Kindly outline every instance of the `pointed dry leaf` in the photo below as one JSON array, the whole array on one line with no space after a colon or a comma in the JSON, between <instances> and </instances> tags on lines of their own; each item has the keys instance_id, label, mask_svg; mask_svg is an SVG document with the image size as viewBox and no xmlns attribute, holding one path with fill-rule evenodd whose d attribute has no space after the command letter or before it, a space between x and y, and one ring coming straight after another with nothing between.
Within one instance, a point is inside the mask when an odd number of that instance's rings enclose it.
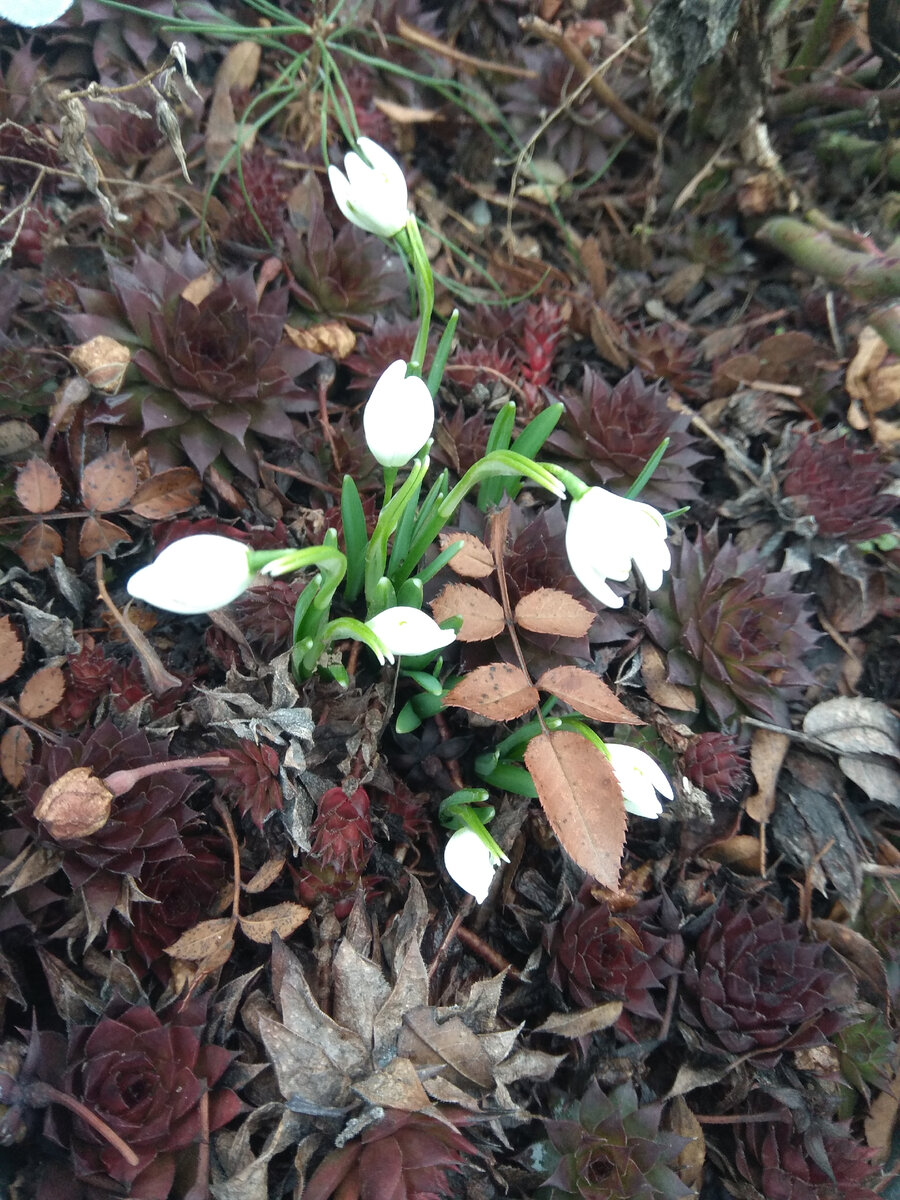
<instances>
[{"instance_id":1,"label":"pointed dry leaf","mask_svg":"<svg viewBox=\"0 0 900 1200\"><path fill-rule=\"evenodd\" d=\"M24 648L13 625L9 616L3 616L0 620L0 682L4 682L15 674L21 664L24 654Z\"/></svg>"},{"instance_id":2,"label":"pointed dry leaf","mask_svg":"<svg viewBox=\"0 0 900 1200\"><path fill-rule=\"evenodd\" d=\"M176 467L154 475L140 484L132 498L130 507L140 515L150 520L161 520L193 508L199 500L203 483L191 467Z\"/></svg>"},{"instance_id":3,"label":"pointed dry leaf","mask_svg":"<svg viewBox=\"0 0 900 1200\"><path fill-rule=\"evenodd\" d=\"M868 697L857 696L853 697L839 697L821 702L813 706L804 717L802 726L804 733L817 738L844 754L875 754L900 757L900 721L884 703Z\"/></svg>"},{"instance_id":4,"label":"pointed dry leaf","mask_svg":"<svg viewBox=\"0 0 900 1200\"><path fill-rule=\"evenodd\" d=\"M703 1127L681 1096L676 1096L667 1107L665 1117L666 1128L686 1140L686 1144L672 1163L672 1167L678 1174L683 1184L690 1188L693 1195L699 1195L703 1179L706 1156L706 1145Z\"/></svg>"},{"instance_id":5,"label":"pointed dry leaf","mask_svg":"<svg viewBox=\"0 0 900 1200\"><path fill-rule=\"evenodd\" d=\"M19 709L24 716L30 719L38 719L53 710L61 701L65 692L65 681L62 670L58 667L52 665L40 669L27 681L19 698Z\"/></svg>"},{"instance_id":6,"label":"pointed dry leaf","mask_svg":"<svg viewBox=\"0 0 900 1200\"><path fill-rule=\"evenodd\" d=\"M539 689L550 693L591 719L609 723L637 725L644 723L621 703L607 684L588 669L571 666L564 666L551 669L543 673L535 683Z\"/></svg>"},{"instance_id":7,"label":"pointed dry leaf","mask_svg":"<svg viewBox=\"0 0 900 1200\"><path fill-rule=\"evenodd\" d=\"M89 837L108 823L114 793L88 766L74 767L52 781L42 794L33 814L49 835L58 841Z\"/></svg>"},{"instance_id":8,"label":"pointed dry leaf","mask_svg":"<svg viewBox=\"0 0 900 1200\"><path fill-rule=\"evenodd\" d=\"M235 922L231 917L221 917L202 922L186 932L171 945L165 948L165 953L173 958L199 962L217 953L225 946L233 947L233 933Z\"/></svg>"},{"instance_id":9,"label":"pointed dry leaf","mask_svg":"<svg viewBox=\"0 0 900 1200\"><path fill-rule=\"evenodd\" d=\"M458 706L495 721L508 721L523 715L539 703L539 694L521 668L506 663L493 663L477 668L471 672L449 692L444 701L445 706Z\"/></svg>"},{"instance_id":10,"label":"pointed dry leaf","mask_svg":"<svg viewBox=\"0 0 900 1200\"><path fill-rule=\"evenodd\" d=\"M45 522L40 522L27 532L15 548L28 570L35 571L51 566L55 557L60 557L64 551L61 537L53 527Z\"/></svg>"},{"instance_id":11,"label":"pointed dry leaf","mask_svg":"<svg viewBox=\"0 0 900 1200\"><path fill-rule=\"evenodd\" d=\"M505 624L502 607L494 598L474 586L463 584L448 584L439 594L431 604L433 618L440 624L453 616L462 617L463 623L457 634L457 639L462 642L474 642L487 640L496 636L504 630Z\"/></svg>"},{"instance_id":12,"label":"pointed dry leaf","mask_svg":"<svg viewBox=\"0 0 900 1200\"><path fill-rule=\"evenodd\" d=\"M525 765L532 775L541 803L553 829L563 848L581 868L611 890L617 890L622 851L624 847L626 820L622 794L609 761L600 750L576 732L561 730L536 736L529 744L524 757Z\"/></svg>"},{"instance_id":13,"label":"pointed dry leaf","mask_svg":"<svg viewBox=\"0 0 900 1200\"><path fill-rule=\"evenodd\" d=\"M49 512L57 506L62 496L62 485L59 475L51 464L40 458L31 458L21 469L16 480L15 489L16 495L21 504L30 512L35 514Z\"/></svg>"},{"instance_id":14,"label":"pointed dry leaf","mask_svg":"<svg viewBox=\"0 0 900 1200\"><path fill-rule=\"evenodd\" d=\"M790 744L789 736L771 730L755 729L752 736L750 755L750 766L757 785L757 791L745 801L745 809L749 817L760 823L766 822L771 816L775 806L777 780Z\"/></svg>"},{"instance_id":15,"label":"pointed dry leaf","mask_svg":"<svg viewBox=\"0 0 900 1200\"><path fill-rule=\"evenodd\" d=\"M652 700L660 706L690 712L697 711L697 701L692 688L670 683L666 678L667 670L664 658L660 650L649 642L644 642L641 651L641 661L642 675L645 687Z\"/></svg>"},{"instance_id":16,"label":"pointed dry leaf","mask_svg":"<svg viewBox=\"0 0 900 1200\"><path fill-rule=\"evenodd\" d=\"M118 393L131 360L131 353L128 347L107 335L99 335L76 346L69 355L70 360L82 377L96 389L110 395Z\"/></svg>"},{"instance_id":17,"label":"pointed dry leaf","mask_svg":"<svg viewBox=\"0 0 900 1200\"><path fill-rule=\"evenodd\" d=\"M33 745L27 731L23 726L15 725L7 728L0 739L0 770L8 783L14 788L18 788L24 777L26 768L30 765L33 755Z\"/></svg>"},{"instance_id":18,"label":"pointed dry leaf","mask_svg":"<svg viewBox=\"0 0 900 1200\"><path fill-rule=\"evenodd\" d=\"M287 860L285 855L276 855L269 858L246 884L241 884L242 890L250 894L257 894L263 892L277 880L284 868Z\"/></svg>"},{"instance_id":19,"label":"pointed dry leaf","mask_svg":"<svg viewBox=\"0 0 900 1200\"><path fill-rule=\"evenodd\" d=\"M241 916L239 920L242 931L252 941L263 944L270 944L273 932L286 939L307 920L311 910L298 903L285 901L248 916Z\"/></svg>"},{"instance_id":20,"label":"pointed dry leaf","mask_svg":"<svg viewBox=\"0 0 900 1200\"><path fill-rule=\"evenodd\" d=\"M115 523L99 517L89 516L84 522L81 529L79 540L79 552L84 559L88 559L98 554L108 554L119 544L123 542L131 543L132 539L128 533Z\"/></svg>"},{"instance_id":21,"label":"pointed dry leaf","mask_svg":"<svg viewBox=\"0 0 900 1200\"><path fill-rule=\"evenodd\" d=\"M578 1038L586 1037L614 1025L621 1015L623 1008L622 1001L610 1001L590 1008L572 1013L554 1013L540 1026L534 1031L540 1033L548 1033L563 1037Z\"/></svg>"},{"instance_id":22,"label":"pointed dry leaf","mask_svg":"<svg viewBox=\"0 0 900 1200\"><path fill-rule=\"evenodd\" d=\"M356 334L344 323L336 320L323 322L302 329L287 324L283 327L285 335L294 346L317 354L326 355L339 361L346 357L354 350L356 343Z\"/></svg>"},{"instance_id":23,"label":"pointed dry leaf","mask_svg":"<svg viewBox=\"0 0 900 1200\"><path fill-rule=\"evenodd\" d=\"M111 512L123 507L134 495L138 482L137 472L128 450L124 447L109 451L85 466L81 482L81 494L86 507L97 512Z\"/></svg>"},{"instance_id":24,"label":"pointed dry leaf","mask_svg":"<svg viewBox=\"0 0 900 1200\"><path fill-rule=\"evenodd\" d=\"M457 575L468 578L485 578L493 572L494 566L490 552L486 545L475 535L461 532L440 534L439 541L441 551L462 540L464 546L450 559L449 568Z\"/></svg>"},{"instance_id":25,"label":"pointed dry leaf","mask_svg":"<svg viewBox=\"0 0 900 1200\"><path fill-rule=\"evenodd\" d=\"M421 1110L427 1107L429 1098L423 1087L413 1064L406 1058L398 1057L391 1060L384 1069L359 1082L354 1084L354 1090L370 1104L410 1112Z\"/></svg>"},{"instance_id":26,"label":"pointed dry leaf","mask_svg":"<svg viewBox=\"0 0 900 1200\"><path fill-rule=\"evenodd\" d=\"M485 1088L492 1088L494 1081L491 1059L475 1034L457 1015L439 1023L430 1008L420 1008L407 1013L403 1016L403 1024L441 1060L445 1062L465 1078Z\"/></svg>"},{"instance_id":27,"label":"pointed dry leaf","mask_svg":"<svg viewBox=\"0 0 900 1200\"><path fill-rule=\"evenodd\" d=\"M575 638L584 637L597 615L569 594L556 589L541 588L522 597L515 609L515 621L523 628L536 633Z\"/></svg>"}]
</instances>

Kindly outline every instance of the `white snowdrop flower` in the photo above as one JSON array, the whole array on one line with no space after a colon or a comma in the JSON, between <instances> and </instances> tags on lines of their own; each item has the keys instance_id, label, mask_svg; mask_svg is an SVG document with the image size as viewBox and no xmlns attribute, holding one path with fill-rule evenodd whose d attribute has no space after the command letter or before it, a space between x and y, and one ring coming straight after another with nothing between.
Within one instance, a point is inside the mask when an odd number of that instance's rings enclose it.
<instances>
[{"instance_id":1,"label":"white snowdrop flower","mask_svg":"<svg viewBox=\"0 0 900 1200\"><path fill-rule=\"evenodd\" d=\"M167 546L151 564L132 575L127 584L128 593L137 599L178 614L198 614L223 607L241 595L253 581L248 562L248 550L242 543L227 537L211 534L199 534L185 537Z\"/></svg>"},{"instance_id":2,"label":"white snowdrop flower","mask_svg":"<svg viewBox=\"0 0 900 1200\"><path fill-rule=\"evenodd\" d=\"M658 589L671 562L666 523L661 513L649 505L622 497L599 487L591 487L583 496L571 502L566 531L566 550L572 570L586 590L608 607L619 608L624 602L608 585L606 579L624 581L631 572L632 562L639 568L649 590Z\"/></svg>"},{"instance_id":3,"label":"white snowdrop flower","mask_svg":"<svg viewBox=\"0 0 900 1200\"><path fill-rule=\"evenodd\" d=\"M392 655L423 655L448 646L456 639L455 631L442 629L428 614L409 606L397 606L383 610L365 623Z\"/></svg>"},{"instance_id":4,"label":"white snowdrop flower","mask_svg":"<svg viewBox=\"0 0 900 1200\"><path fill-rule=\"evenodd\" d=\"M634 814L648 818L656 818L663 812L659 794L671 801L674 795L670 782L658 764L651 756L636 748L624 745L607 743L611 764L622 791L626 810Z\"/></svg>"},{"instance_id":5,"label":"white snowdrop flower","mask_svg":"<svg viewBox=\"0 0 900 1200\"><path fill-rule=\"evenodd\" d=\"M466 826L454 832L445 846L444 861L447 872L458 885L473 896L481 904L487 897L496 868L502 860L485 844L475 831Z\"/></svg>"},{"instance_id":6,"label":"white snowdrop flower","mask_svg":"<svg viewBox=\"0 0 900 1200\"><path fill-rule=\"evenodd\" d=\"M433 430L435 415L433 399L425 381L418 376L406 374L408 365L404 360L397 360L386 368L378 380L364 408L363 417L364 434L371 453L382 466L396 468L405 465L425 445Z\"/></svg>"},{"instance_id":7,"label":"white snowdrop flower","mask_svg":"<svg viewBox=\"0 0 900 1200\"><path fill-rule=\"evenodd\" d=\"M368 161L354 151L346 153L343 172L334 165L329 166L328 175L335 201L342 213L350 222L367 231L385 238L393 237L406 225L408 214L408 193L406 180L402 169L389 153L369 138L359 138L358 145Z\"/></svg>"}]
</instances>

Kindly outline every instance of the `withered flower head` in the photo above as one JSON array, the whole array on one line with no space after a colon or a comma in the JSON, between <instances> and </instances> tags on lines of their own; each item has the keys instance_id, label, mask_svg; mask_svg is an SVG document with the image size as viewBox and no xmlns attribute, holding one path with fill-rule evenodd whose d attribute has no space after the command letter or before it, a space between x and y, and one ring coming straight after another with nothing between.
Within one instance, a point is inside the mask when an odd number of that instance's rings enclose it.
<instances>
[{"instance_id":1,"label":"withered flower head","mask_svg":"<svg viewBox=\"0 0 900 1200\"><path fill-rule=\"evenodd\" d=\"M575 1003L586 1008L610 1000L622 1000L624 1010L616 1027L627 1036L634 1037L630 1014L658 1022L661 1016L649 993L664 986L664 980L676 972L683 956L683 942L677 931L677 919L670 901L653 900L641 902L623 913L613 913L607 903L594 901L588 889L583 889L578 898L545 934L545 943L551 956L550 981L566 990Z\"/></svg>"},{"instance_id":2,"label":"withered flower head","mask_svg":"<svg viewBox=\"0 0 900 1200\"><path fill-rule=\"evenodd\" d=\"M684 967L681 992L683 1021L697 1033L699 1044L709 1052L736 1054L752 1053L758 1065L774 1065L783 1053L820 1044L844 1023L838 1007L841 1002L833 995L839 978L824 963L825 945L802 940L801 922L786 922L771 913L763 901L734 910L721 900Z\"/></svg>"},{"instance_id":3,"label":"withered flower head","mask_svg":"<svg viewBox=\"0 0 900 1200\"><path fill-rule=\"evenodd\" d=\"M624 496L663 439L669 437L670 443L665 455L638 499L664 511L673 509L697 497L699 484L691 469L704 458L697 441L688 431L690 416L672 411L668 405L666 388L658 382L648 385L636 368L612 388L598 373L586 368L581 396L565 393L561 397L566 408L562 427L551 436L548 444L575 461L588 482L595 482Z\"/></svg>"},{"instance_id":4,"label":"withered flower head","mask_svg":"<svg viewBox=\"0 0 900 1200\"><path fill-rule=\"evenodd\" d=\"M451 1195L448 1171L460 1171L467 1160L479 1153L454 1125L468 1119L465 1111L448 1108L441 1109L443 1120L421 1113L386 1109L382 1118L364 1131L361 1136L328 1156L312 1175L303 1191L304 1200L326 1200L337 1193L344 1200L412 1200L434 1200Z\"/></svg>"},{"instance_id":5,"label":"withered flower head","mask_svg":"<svg viewBox=\"0 0 900 1200\"><path fill-rule=\"evenodd\" d=\"M252 271L217 281L208 278L208 267L189 247L180 254L166 242L158 259L138 249L132 270L108 259L111 293L78 289L85 314L66 317L76 334L85 339L104 333L136 346L125 391L108 399L99 419L120 429L131 446L147 446L154 466L161 469L188 459L201 474L221 453L250 480L258 476L253 453L259 436L288 443L295 440L289 414L311 410L316 404L293 380L315 362L313 354L286 346L281 337L288 303L287 289L270 289L259 296Z\"/></svg>"},{"instance_id":6,"label":"withered flower head","mask_svg":"<svg viewBox=\"0 0 900 1200\"><path fill-rule=\"evenodd\" d=\"M819 637L810 626L806 596L791 591L792 575L767 572L764 559L754 550L740 550L729 537L721 546L715 528L673 547L673 563L662 588L652 594L653 608L645 620L650 637L666 652L668 682L694 688L719 727L733 731L743 711L783 726L790 725L788 704L812 678L800 660Z\"/></svg>"},{"instance_id":7,"label":"withered flower head","mask_svg":"<svg viewBox=\"0 0 900 1200\"><path fill-rule=\"evenodd\" d=\"M556 1168L537 1194L543 1200L674 1200L691 1194L669 1165L685 1146L685 1139L659 1129L663 1106L658 1103L640 1106L632 1083L623 1084L606 1096L594 1080L568 1119L544 1121L552 1145L559 1157Z\"/></svg>"},{"instance_id":8,"label":"withered flower head","mask_svg":"<svg viewBox=\"0 0 900 1200\"><path fill-rule=\"evenodd\" d=\"M103 925L127 876L139 881L147 866L185 855L182 830L197 814L185 803L199 781L178 770L178 759L172 759L172 770L140 779L122 795L109 795L106 819L99 826L95 819L102 793L89 785L84 799L89 811L83 813L70 806L57 822L52 803L49 816L40 806L53 786L68 773L82 770L76 778L100 781L116 773L168 760L166 744L150 742L142 732L123 732L109 721L79 737L64 737L58 745L45 745L37 761L28 769L23 785L25 804L16 814L18 821L40 842L58 851L63 868L73 888L81 888L94 917ZM80 793L69 796L76 809Z\"/></svg>"},{"instance_id":9,"label":"withered flower head","mask_svg":"<svg viewBox=\"0 0 900 1200\"><path fill-rule=\"evenodd\" d=\"M811 516L815 519L817 533L821 536L856 542L872 539L892 531L895 525L888 517L900 502L896 496L882 494L890 477L877 451L854 446L847 435L828 439L805 432L800 436L783 469L782 486L784 495L790 497L799 513Z\"/></svg>"},{"instance_id":10,"label":"withered flower head","mask_svg":"<svg viewBox=\"0 0 900 1200\"><path fill-rule=\"evenodd\" d=\"M188 1157L189 1148L197 1144L205 1132L201 1117L201 1099L209 1094L209 1131L229 1122L241 1108L238 1098L230 1089L214 1087L233 1056L223 1048L201 1043L206 1002L193 999L160 1018L150 1007L116 1001L95 1026L75 1027L66 1042L59 1034L37 1034L47 1052L41 1056L39 1073L54 1076L45 1080L78 1100L122 1139L138 1161L131 1162L91 1127L54 1106L48 1112L47 1133L70 1150L72 1171L81 1188L73 1188L69 1195L127 1194L131 1200L166 1200L171 1195L177 1169L182 1160L187 1170L197 1167Z\"/></svg>"}]
</instances>

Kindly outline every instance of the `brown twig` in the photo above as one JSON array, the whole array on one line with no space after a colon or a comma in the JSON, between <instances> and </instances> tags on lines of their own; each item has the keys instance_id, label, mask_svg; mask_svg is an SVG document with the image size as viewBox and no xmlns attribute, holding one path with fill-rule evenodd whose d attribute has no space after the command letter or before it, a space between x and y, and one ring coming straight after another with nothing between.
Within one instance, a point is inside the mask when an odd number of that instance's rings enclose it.
<instances>
[{"instance_id":1,"label":"brown twig","mask_svg":"<svg viewBox=\"0 0 900 1200\"><path fill-rule=\"evenodd\" d=\"M158 655L142 632L115 605L109 596L103 577L103 562L102 555L98 555L95 561L95 578L99 596L139 656L143 673L149 687L154 696L158 697L182 685L182 680L168 672L163 665Z\"/></svg>"},{"instance_id":2,"label":"brown twig","mask_svg":"<svg viewBox=\"0 0 900 1200\"><path fill-rule=\"evenodd\" d=\"M36 733L39 736L55 744L59 744L62 740L62 738L25 717L12 706L0 700L0 711L5 713L20 724Z\"/></svg>"},{"instance_id":3,"label":"brown twig","mask_svg":"<svg viewBox=\"0 0 900 1200\"><path fill-rule=\"evenodd\" d=\"M475 933L461 924L456 931L456 935L459 941L484 961L496 971L506 971L512 979L521 980L521 973L501 955Z\"/></svg>"}]
</instances>

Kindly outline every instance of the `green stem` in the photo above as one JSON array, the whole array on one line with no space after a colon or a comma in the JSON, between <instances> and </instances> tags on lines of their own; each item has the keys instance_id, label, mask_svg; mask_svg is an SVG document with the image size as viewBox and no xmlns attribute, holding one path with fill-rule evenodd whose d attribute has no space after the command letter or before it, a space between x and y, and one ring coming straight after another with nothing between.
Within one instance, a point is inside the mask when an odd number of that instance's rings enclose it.
<instances>
[{"instance_id":1,"label":"green stem","mask_svg":"<svg viewBox=\"0 0 900 1200\"><path fill-rule=\"evenodd\" d=\"M434 301L434 281L433 274L415 216L410 212L405 228L397 236L397 241L408 255L412 263L417 287L419 310L419 327L411 358L409 362L409 373L421 376L423 371Z\"/></svg>"}]
</instances>

